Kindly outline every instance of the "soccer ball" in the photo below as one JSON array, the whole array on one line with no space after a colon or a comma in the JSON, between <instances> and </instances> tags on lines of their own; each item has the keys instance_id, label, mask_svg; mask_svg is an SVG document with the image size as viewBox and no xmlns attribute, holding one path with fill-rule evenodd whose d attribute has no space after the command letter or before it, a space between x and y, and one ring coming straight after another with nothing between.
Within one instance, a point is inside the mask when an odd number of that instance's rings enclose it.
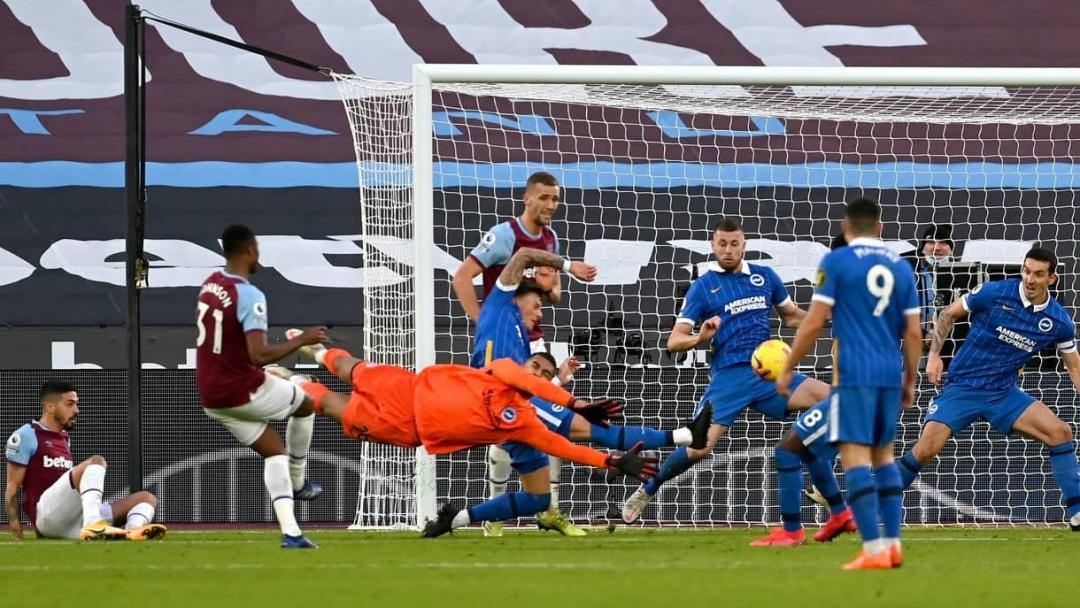
<instances>
[{"instance_id":1,"label":"soccer ball","mask_svg":"<svg viewBox=\"0 0 1080 608\"><path fill-rule=\"evenodd\" d=\"M763 379L771 382L775 382L783 369L790 351L789 346L781 339L771 339L760 344L753 353L751 359L751 365L754 371Z\"/></svg>"}]
</instances>

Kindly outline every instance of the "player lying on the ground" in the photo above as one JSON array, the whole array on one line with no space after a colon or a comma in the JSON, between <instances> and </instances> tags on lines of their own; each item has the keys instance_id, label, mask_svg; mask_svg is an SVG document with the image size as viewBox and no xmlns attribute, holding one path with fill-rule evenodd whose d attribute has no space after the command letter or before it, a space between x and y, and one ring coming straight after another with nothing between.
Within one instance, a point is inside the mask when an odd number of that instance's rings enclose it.
<instances>
[{"instance_id":1,"label":"player lying on the ground","mask_svg":"<svg viewBox=\"0 0 1080 608\"><path fill-rule=\"evenodd\" d=\"M853 517L853 513L844 500L833 469L837 453L836 447L828 443L828 412L829 400L825 399L802 413L774 449L774 454L778 480L778 493L782 525L770 531L768 535L751 543L751 546L791 546L804 544L806 539L801 520L801 503L803 483L802 465L806 466L812 482L831 512L825 524L813 537L816 542L827 542L845 532L853 532L857 529Z\"/></svg>"},{"instance_id":2,"label":"player lying on the ground","mask_svg":"<svg viewBox=\"0 0 1080 608\"><path fill-rule=\"evenodd\" d=\"M306 344L318 343L326 339L325 327L308 328L284 343L268 344L266 333L268 327L267 304L264 294L247 279L258 268L259 250L254 233L247 226L233 225L222 231L222 245L226 258L226 269L214 272L204 281L196 303L196 382L204 413L222 425L242 444L249 447L263 457L263 480L282 534L282 549L310 549L318 546L302 533L294 513L294 499L308 501L320 496L322 488L306 479L306 458L312 437L314 418L311 400L286 381L265 373L261 366L281 359ZM266 422L287 420L284 442L276 429Z\"/></svg>"},{"instance_id":3,"label":"player lying on the ground","mask_svg":"<svg viewBox=\"0 0 1080 608\"><path fill-rule=\"evenodd\" d=\"M40 537L92 540L113 539L144 540L162 538L166 533L166 526L152 523L157 503L157 497L143 490L112 503L103 503L102 498L107 463L101 455L93 455L75 466L70 449L68 431L73 428L79 416L79 398L74 385L50 380L42 386L39 392L42 410L40 419L24 425L12 434L6 443L7 477L5 505L12 537L17 540L23 538L18 505L18 492L23 489L23 510Z\"/></svg>"},{"instance_id":4,"label":"player lying on the ground","mask_svg":"<svg viewBox=\"0 0 1080 608\"><path fill-rule=\"evenodd\" d=\"M860 198L847 202L843 227L848 246L830 252L822 259L812 305L794 339L787 361L777 383L778 392L788 394L796 365L812 348L831 314L833 322L834 379L829 408L829 441L839 446L847 494L864 547L856 558L842 567L846 570L898 568L902 562L900 535L903 513L899 471L893 459L893 446L900 409L912 404L922 338L913 268L881 241L881 209L876 201Z\"/></svg>"},{"instance_id":5,"label":"player lying on the ground","mask_svg":"<svg viewBox=\"0 0 1080 608\"><path fill-rule=\"evenodd\" d=\"M373 364L356 359L344 350L335 348L316 353L320 362L353 388L350 396L341 395L299 374L292 379L315 400L315 411L340 422L347 437L402 447L423 447L434 456L511 440L534 447L542 452L601 469L613 470L644 480L656 474L656 459L639 455L642 448L640 442L622 455L607 454L574 443L551 431L540 421L528 398L535 395L603 421L620 415L623 404L611 398L585 402L550 382L556 371L555 359L546 353L536 353L522 366L509 359L498 359L482 370L458 365L433 365L416 374L400 367ZM537 512L546 508L545 500L524 492L502 495L480 508L467 509L461 517L455 507L444 504L437 519L425 529L425 536L437 536L468 523L515 517L519 509ZM271 368L272 373L291 374L283 368ZM455 526L445 521L451 511Z\"/></svg>"},{"instance_id":6,"label":"player lying on the ground","mask_svg":"<svg viewBox=\"0 0 1080 608\"><path fill-rule=\"evenodd\" d=\"M937 387L941 382L944 368L940 353L956 321L971 315L971 329L951 363L943 391L932 399L919 440L899 461L904 488L911 485L920 470L938 454L951 436L962 431L977 419L985 419L1004 436L1014 432L1045 444L1049 450L1051 471L1061 490L1071 530L1080 532L1080 479L1071 428L1041 401L1023 391L1017 384L1019 372L1035 354L1050 346L1055 346L1075 388L1080 389L1080 359L1074 337L1074 322L1068 312L1048 291L1056 281L1057 256L1047 248L1034 247L1024 256L1021 278L984 283L941 311L934 330L926 370L928 378Z\"/></svg>"},{"instance_id":7,"label":"player lying on the ground","mask_svg":"<svg viewBox=\"0 0 1080 608\"><path fill-rule=\"evenodd\" d=\"M525 248L517 251L500 273L494 288L483 302L477 323L470 365L475 368L482 368L494 359L508 358L522 365L532 355L528 335L540 322L543 295L557 278L554 273L543 273L547 269L566 267L571 274L588 283L595 277L596 269L585 262L577 261L570 262L558 255L537 249ZM701 413L690 426L668 431L644 427L610 425L600 420L594 420L544 399L532 398L540 419L553 431L574 441L595 443L605 447L624 450L640 442L648 449L673 446L689 446L700 449L705 447L710 419ZM557 500L549 469L549 457L532 447L516 442L507 442L501 446L510 457L508 464L519 473L522 488L534 498L530 504L552 503ZM568 518L560 511L550 509L536 514L539 528L556 530L566 535L583 536L584 532L571 524ZM489 469L502 476L493 479L493 501L504 493L510 470L496 466ZM576 359L569 358L553 381L567 382L577 366ZM485 523L485 535L501 535L501 522ZM537 268L535 282L524 282L524 274L530 268ZM520 507L517 516L533 515L528 508ZM489 458L498 456L494 451Z\"/></svg>"},{"instance_id":8,"label":"player lying on the ground","mask_svg":"<svg viewBox=\"0 0 1080 608\"><path fill-rule=\"evenodd\" d=\"M758 376L750 366L751 355L758 345L770 338L770 310L775 307L786 326L796 328L807 313L793 303L782 280L772 268L749 263L744 260L746 238L740 221L732 216L720 220L714 227L711 244L716 259L707 272L693 283L666 343L670 351L679 352L710 346L713 351L709 384L699 402L695 416L709 403L714 412L706 446L701 448L679 447L664 460L658 476L641 486L624 504L622 515L627 523L636 521L665 482L678 476L711 453L720 437L724 435L742 411L751 407L772 418L783 420L788 412L806 409L827 396L829 387L824 383L798 374L792 384L791 398L779 396L774 385ZM694 326L700 323L700 333L693 334Z\"/></svg>"}]
</instances>

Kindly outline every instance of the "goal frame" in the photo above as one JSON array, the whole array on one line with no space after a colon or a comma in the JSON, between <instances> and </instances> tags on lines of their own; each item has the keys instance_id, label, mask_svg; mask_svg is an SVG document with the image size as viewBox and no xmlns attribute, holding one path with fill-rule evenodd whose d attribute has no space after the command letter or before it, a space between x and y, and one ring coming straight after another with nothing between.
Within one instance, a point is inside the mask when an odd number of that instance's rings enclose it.
<instances>
[{"instance_id":1,"label":"goal frame","mask_svg":"<svg viewBox=\"0 0 1080 608\"><path fill-rule=\"evenodd\" d=\"M414 269L415 361L417 371L435 363L435 302L433 252L434 245L432 100L433 86L440 83L687 85L735 85L764 86L1003 87L1080 86L1080 68L910 67L784 67L762 66L613 66L589 65L414 64L412 68L413 242ZM419 447L415 477L418 527L436 516L435 459Z\"/></svg>"}]
</instances>

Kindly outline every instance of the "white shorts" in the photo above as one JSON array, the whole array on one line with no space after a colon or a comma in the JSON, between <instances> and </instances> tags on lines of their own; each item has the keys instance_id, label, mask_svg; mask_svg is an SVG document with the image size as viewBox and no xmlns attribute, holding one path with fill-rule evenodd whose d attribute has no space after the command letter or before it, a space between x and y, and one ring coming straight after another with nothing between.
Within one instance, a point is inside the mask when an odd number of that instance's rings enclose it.
<instances>
[{"instance_id":1,"label":"white shorts","mask_svg":"<svg viewBox=\"0 0 1080 608\"><path fill-rule=\"evenodd\" d=\"M81 497L79 492L72 487L71 471L68 471L53 484L40 496L37 505L35 528L39 536L53 538L78 539L83 522ZM112 510L109 504L101 503L101 518L112 523Z\"/></svg>"},{"instance_id":2,"label":"white shorts","mask_svg":"<svg viewBox=\"0 0 1080 608\"><path fill-rule=\"evenodd\" d=\"M278 421L287 419L304 403L305 392L295 384L277 376L266 374L264 382L255 392L251 393L249 402L243 405L226 408L203 408L206 415L224 425L229 432L244 445L251 445L258 439L267 427L267 421Z\"/></svg>"}]
</instances>

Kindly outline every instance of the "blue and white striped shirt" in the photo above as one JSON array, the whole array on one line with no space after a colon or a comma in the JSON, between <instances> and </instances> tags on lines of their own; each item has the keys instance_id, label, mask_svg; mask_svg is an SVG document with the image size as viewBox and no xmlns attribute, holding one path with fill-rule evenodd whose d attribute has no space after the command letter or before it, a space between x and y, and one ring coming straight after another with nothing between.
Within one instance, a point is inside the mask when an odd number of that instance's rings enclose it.
<instances>
[{"instance_id":1,"label":"blue and white striped shirt","mask_svg":"<svg viewBox=\"0 0 1080 608\"><path fill-rule=\"evenodd\" d=\"M902 380L902 355L899 344L905 330L908 315L918 315L920 311L914 273L910 265L876 238L855 238L848 246L828 253L821 262L813 300L831 305L833 320L834 386L900 387Z\"/></svg>"},{"instance_id":2,"label":"blue and white striped shirt","mask_svg":"<svg viewBox=\"0 0 1080 608\"><path fill-rule=\"evenodd\" d=\"M711 366L713 372L729 366L741 364L749 365L752 354L759 344L770 338L770 308L786 305L791 299L780 277L772 268L748 263L744 261L740 269L734 272L727 272L714 262L706 273L695 281L688 292L682 309L675 322L694 326L713 316L720 316L721 324L711 343L714 353Z\"/></svg>"},{"instance_id":3,"label":"blue and white striped shirt","mask_svg":"<svg viewBox=\"0 0 1080 608\"><path fill-rule=\"evenodd\" d=\"M1034 305L1024 296L1022 283L1018 278L981 284L963 297L960 302L970 314L971 329L950 365L947 383L976 388L992 390L1006 389L1016 384L1019 371L1035 354L1051 345L1055 345L1059 353L1076 352L1074 322L1062 305L1052 297L1042 304Z\"/></svg>"}]
</instances>

